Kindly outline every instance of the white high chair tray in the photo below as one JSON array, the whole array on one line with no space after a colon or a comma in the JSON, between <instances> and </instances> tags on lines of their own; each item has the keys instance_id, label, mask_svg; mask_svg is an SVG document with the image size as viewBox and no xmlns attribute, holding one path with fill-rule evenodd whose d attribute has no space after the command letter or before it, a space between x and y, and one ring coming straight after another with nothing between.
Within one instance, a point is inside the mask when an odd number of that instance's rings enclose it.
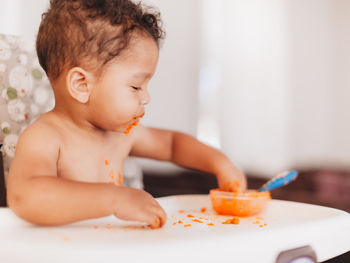
<instances>
[{"instance_id":1,"label":"white high chair tray","mask_svg":"<svg viewBox=\"0 0 350 263\"><path fill-rule=\"evenodd\" d=\"M0 209L0 262L111 262L219 262L220 260L234 262L275 262L277 255L282 251L309 245L316 251L318 261L323 261L346 252L350 250L350 213L331 208L301 203L277 200L271 200L265 210L258 215L240 219L239 225L221 223L232 217L218 216L211 208L211 203L208 195L183 195L181 196L171 196L157 199L166 211L168 216L167 222L162 228L153 230L142 224L135 222L128 222L119 220L113 216L81 222L59 227L43 227L30 224L16 217L10 209L6 208Z\"/></svg>"}]
</instances>

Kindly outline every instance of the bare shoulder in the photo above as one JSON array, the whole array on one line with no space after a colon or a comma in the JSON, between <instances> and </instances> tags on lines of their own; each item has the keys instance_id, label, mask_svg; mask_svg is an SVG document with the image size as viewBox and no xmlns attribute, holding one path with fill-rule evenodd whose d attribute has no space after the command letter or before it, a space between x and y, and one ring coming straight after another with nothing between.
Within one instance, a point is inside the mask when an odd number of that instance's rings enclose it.
<instances>
[{"instance_id":1,"label":"bare shoulder","mask_svg":"<svg viewBox=\"0 0 350 263\"><path fill-rule=\"evenodd\" d=\"M9 178L14 176L23 178L27 176L48 175L56 176L57 172L56 165L59 156L60 140L61 142L60 135L56 127L49 114L42 116L25 129L25 130L20 137L16 147L15 156L12 162L10 170Z\"/></svg>"},{"instance_id":2,"label":"bare shoulder","mask_svg":"<svg viewBox=\"0 0 350 263\"><path fill-rule=\"evenodd\" d=\"M26 143L38 147L43 144L46 144L47 147L53 147L58 145L60 140L59 128L55 121L53 116L49 113L43 115L26 128L22 134L19 139L18 146L19 148L21 145L21 143Z\"/></svg>"}]
</instances>

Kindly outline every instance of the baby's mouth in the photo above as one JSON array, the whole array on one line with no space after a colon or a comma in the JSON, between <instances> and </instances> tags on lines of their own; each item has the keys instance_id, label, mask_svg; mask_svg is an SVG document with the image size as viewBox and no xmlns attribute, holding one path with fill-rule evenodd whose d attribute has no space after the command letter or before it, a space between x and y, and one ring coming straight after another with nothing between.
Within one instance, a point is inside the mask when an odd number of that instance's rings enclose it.
<instances>
[{"instance_id":1,"label":"baby's mouth","mask_svg":"<svg viewBox=\"0 0 350 263\"><path fill-rule=\"evenodd\" d=\"M145 113L144 111L143 113L133 118L136 120L137 120L144 117Z\"/></svg>"}]
</instances>

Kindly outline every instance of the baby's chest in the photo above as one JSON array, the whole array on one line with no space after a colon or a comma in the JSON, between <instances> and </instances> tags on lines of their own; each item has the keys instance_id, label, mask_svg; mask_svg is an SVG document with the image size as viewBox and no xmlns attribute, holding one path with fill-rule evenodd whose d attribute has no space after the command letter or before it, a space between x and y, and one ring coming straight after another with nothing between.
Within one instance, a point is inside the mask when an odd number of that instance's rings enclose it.
<instances>
[{"instance_id":1,"label":"baby's chest","mask_svg":"<svg viewBox=\"0 0 350 263\"><path fill-rule=\"evenodd\" d=\"M130 145L123 143L98 144L93 142L86 142L76 141L66 145L61 146L57 167L58 176L62 178L87 182L105 182L113 184L122 184L122 176L124 162L130 151Z\"/></svg>"}]
</instances>

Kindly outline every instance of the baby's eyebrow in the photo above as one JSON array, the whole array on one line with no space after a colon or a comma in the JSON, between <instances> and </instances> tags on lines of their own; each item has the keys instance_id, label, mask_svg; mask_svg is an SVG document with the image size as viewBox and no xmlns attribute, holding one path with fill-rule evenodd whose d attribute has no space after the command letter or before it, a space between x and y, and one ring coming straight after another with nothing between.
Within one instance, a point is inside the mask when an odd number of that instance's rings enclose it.
<instances>
[{"instance_id":1,"label":"baby's eyebrow","mask_svg":"<svg viewBox=\"0 0 350 263\"><path fill-rule=\"evenodd\" d=\"M153 75L151 73L145 72L140 72L135 74L134 73L133 78L144 79L149 78Z\"/></svg>"}]
</instances>

